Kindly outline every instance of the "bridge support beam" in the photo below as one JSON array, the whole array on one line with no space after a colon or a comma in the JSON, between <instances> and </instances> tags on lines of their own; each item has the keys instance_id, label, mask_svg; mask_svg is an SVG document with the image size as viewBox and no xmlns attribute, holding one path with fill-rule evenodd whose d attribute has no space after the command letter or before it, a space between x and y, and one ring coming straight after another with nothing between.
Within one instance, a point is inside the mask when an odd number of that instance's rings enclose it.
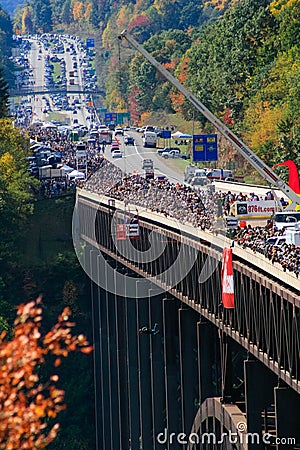
<instances>
[{"instance_id":1,"label":"bridge support beam","mask_svg":"<svg viewBox=\"0 0 300 450\"><path fill-rule=\"evenodd\" d=\"M93 354L94 374L94 391L95 399L94 397L95 407L95 450L99 450L102 449L103 433L103 423L102 404L103 400L102 393L102 382L100 347L101 349L100 326L100 289L96 283L91 282L92 325L93 343L94 350ZM91 247L87 245L85 249L85 267L87 268L87 272L90 273L91 264L97 266L97 251L92 251Z\"/></svg>"},{"instance_id":2,"label":"bridge support beam","mask_svg":"<svg viewBox=\"0 0 300 450\"><path fill-rule=\"evenodd\" d=\"M107 329L108 337L107 342L108 350L107 348L108 359L109 387L110 409L110 441L112 450L120 450L120 428L118 408L117 409L118 401L118 389L117 366L117 351L116 328L116 313L115 306L116 294L113 292L106 292L106 308L107 314L106 318L107 322ZM109 283L113 283L112 279Z\"/></svg>"},{"instance_id":3,"label":"bridge support beam","mask_svg":"<svg viewBox=\"0 0 300 450\"><path fill-rule=\"evenodd\" d=\"M102 413L103 417L102 424L102 446L99 447L105 450L109 450L111 445L110 436L111 425L110 416L110 398L109 394L110 390L109 381L109 369L108 340L107 317L107 295L104 289L99 288L98 301L99 299L99 311L98 309L100 328L100 366L102 394ZM98 267L98 276L101 277L103 273L105 277L106 274L103 268L98 264L99 256L97 261Z\"/></svg>"},{"instance_id":4,"label":"bridge support beam","mask_svg":"<svg viewBox=\"0 0 300 450\"><path fill-rule=\"evenodd\" d=\"M272 405L274 401L274 387L277 383L277 377L260 362L255 360L248 360L244 362L245 388L246 411L247 419L247 429L248 433L257 433L259 436L259 440L254 442L250 440L248 444L248 450L252 450L265 449L262 440L262 427L263 423L262 412Z\"/></svg>"},{"instance_id":5,"label":"bridge support beam","mask_svg":"<svg viewBox=\"0 0 300 450\"><path fill-rule=\"evenodd\" d=\"M162 307L163 299L162 295L152 295L152 290L149 290L149 321L152 326L157 322L159 329L159 334L150 338L150 356L151 378L151 388L152 396L151 400L152 410L152 432L153 450L164 450L165 446L157 441L158 434L162 432L166 425L166 418L164 413L166 409L165 398L166 400L165 386L163 348L163 314Z\"/></svg>"},{"instance_id":6,"label":"bridge support beam","mask_svg":"<svg viewBox=\"0 0 300 450\"><path fill-rule=\"evenodd\" d=\"M288 387L276 387L274 391L275 393L276 426L276 436L281 439L281 443L276 446L277 450L291 450L297 447L293 442L288 440L288 438L295 438L298 445L300 444L300 417L299 413L300 409L300 402L299 395L294 391Z\"/></svg>"},{"instance_id":7,"label":"bridge support beam","mask_svg":"<svg viewBox=\"0 0 300 450\"><path fill-rule=\"evenodd\" d=\"M140 408L139 412L140 414L141 438L141 447L145 450L152 450L152 422L151 399L151 394L150 345L151 335L147 334L140 334L138 340L138 370L139 386ZM138 329L144 326L153 326L149 320L149 298L142 297L145 293L145 284L141 282L137 281L136 286L137 293L136 297L137 325Z\"/></svg>"},{"instance_id":8,"label":"bridge support beam","mask_svg":"<svg viewBox=\"0 0 300 450\"><path fill-rule=\"evenodd\" d=\"M197 411L198 388L197 353L197 322L198 316L192 309L182 308L178 310L179 316L179 332L180 354L180 367L181 389L181 409L182 431L188 435L190 433L194 418Z\"/></svg>"},{"instance_id":9,"label":"bridge support beam","mask_svg":"<svg viewBox=\"0 0 300 450\"><path fill-rule=\"evenodd\" d=\"M138 367L137 340L137 319L136 302L134 298L127 297L125 303L126 330L127 340L126 344L127 348L127 371L129 404L129 418L130 440L130 450L140 450L140 413L139 390Z\"/></svg>"},{"instance_id":10,"label":"bridge support beam","mask_svg":"<svg viewBox=\"0 0 300 450\"><path fill-rule=\"evenodd\" d=\"M178 324L177 301L173 298L166 298L163 302L163 313L164 335L164 352L165 374L166 398L166 412L167 422L166 426L168 434L175 433L175 437L180 433L179 424L180 399L178 373ZM169 450L179 450L179 445L176 439L171 445L169 438L165 447Z\"/></svg>"},{"instance_id":11,"label":"bridge support beam","mask_svg":"<svg viewBox=\"0 0 300 450\"><path fill-rule=\"evenodd\" d=\"M221 347L220 354L221 352L221 359L222 381L222 403L232 403L232 384L233 386L232 377L232 353L231 342L229 336L225 333L221 333L221 339L220 343Z\"/></svg>"},{"instance_id":12,"label":"bridge support beam","mask_svg":"<svg viewBox=\"0 0 300 450\"><path fill-rule=\"evenodd\" d=\"M118 392L118 406L120 429L120 450L127 450L129 447L129 435L128 412L128 391L127 368L127 353L126 342L127 336L126 332L125 309L125 298L115 296L116 323L117 354L118 355L117 362Z\"/></svg>"},{"instance_id":13,"label":"bridge support beam","mask_svg":"<svg viewBox=\"0 0 300 450\"><path fill-rule=\"evenodd\" d=\"M219 378L220 379L221 374L219 368L219 348L217 344L218 340L217 329L208 322L205 321L197 322L198 357L198 368L199 390L199 406L207 398L221 395Z\"/></svg>"}]
</instances>

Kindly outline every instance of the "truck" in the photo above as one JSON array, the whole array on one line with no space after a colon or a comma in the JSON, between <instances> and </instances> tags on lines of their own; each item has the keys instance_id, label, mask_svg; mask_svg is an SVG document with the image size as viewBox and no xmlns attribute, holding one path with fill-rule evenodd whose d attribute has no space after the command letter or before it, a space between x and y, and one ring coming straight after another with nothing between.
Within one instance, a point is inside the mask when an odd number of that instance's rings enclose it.
<instances>
[{"instance_id":1,"label":"truck","mask_svg":"<svg viewBox=\"0 0 300 450\"><path fill-rule=\"evenodd\" d=\"M98 129L98 140L100 143L111 144L112 142L112 131L108 129Z\"/></svg>"},{"instance_id":2,"label":"truck","mask_svg":"<svg viewBox=\"0 0 300 450\"><path fill-rule=\"evenodd\" d=\"M157 136L155 132L147 131L145 131L143 135L143 147L149 147L156 148L157 140Z\"/></svg>"},{"instance_id":3,"label":"truck","mask_svg":"<svg viewBox=\"0 0 300 450\"><path fill-rule=\"evenodd\" d=\"M293 228L295 229L287 229L285 233L286 240L286 244L292 244L298 247L300 247L300 229L297 227Z\"/></svg>"},{"instance_id":4,"label":"truck","mask_svg":"<svg viewBox=\"0 0 300 450\"><path fill-rule=\"evenodd\" d=\"M124 29L118 37L121 40L126 40L129 44L143 55L158 71L166 79L182 93L185 98L189 100L189 101L232 145L257 171L269 184L273 185L282 191L285 196L291 201L286 210L295 210L300 203L300 198L294 190L287 184L270 168L236 135L202 103L187 89L164 67L140 44Z\"/></svg>"},{"instance_id":5,"label":"truck","mask_svg":"<svg viewBox=\"0 0 300 450\"><path fill-rule=\"evenodd\" d=\"M161 156L164 158L168 159L169 158L180 158L181 156L180 150L172 149L174 150L166 151L168 152L163 152Z\"/></svg>"},{"instance_id":6,"label":"truck","mask_svg":"<svg viewBox=\"0 0 300 450\"><path fill-rule=\"evenodd\" d=\"M189 183L194 176L195 176L195 172L198 167L194 164L189 164L186 168L184 174L184 181Z\"/></svg>"}]
</instances>

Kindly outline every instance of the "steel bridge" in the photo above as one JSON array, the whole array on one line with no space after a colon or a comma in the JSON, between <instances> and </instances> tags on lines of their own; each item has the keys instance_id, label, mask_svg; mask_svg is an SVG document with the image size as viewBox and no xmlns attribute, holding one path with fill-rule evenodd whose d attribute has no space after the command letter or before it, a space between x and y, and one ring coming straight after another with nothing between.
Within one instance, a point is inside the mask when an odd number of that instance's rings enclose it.
<instances>
[{"instance_id":1,"label":"steel bridge","mask_svg":"<svg viewBox=\"0 0 300 450\"><path fill-rule=\"evenodd\" d=\"M235 309L227 310L221 306L220 251L224 245L229 246L231 242L221 235L216 236L187 225L178 227L176 220L148 211L139 211L140 240L118 241L114 230L124 204L79 189L77 196L73 225L77 253L91 280L95 358L96 411L97 425L97 449L105 450L222 449L300 449L300 346L299 315L300 307L299 282L294 274L286 273L262 256L235 246L233 264L235 288ZM203 267L208 267L210 276L199 280ZM155 323L159 329L158 334L150 333ZM153 250L156 257L143 258ZM140 331L145 326L148 332Z\"/></svg>"},{"instance_id":2,"label":"steel bridge","mask_svg":"<svg viewBox=\"0 0 300 450\"><path fill-rule=\"evenodd\" d=\"M44 86L31 86L16 88L11 88L9 91L9 97L18 97L30 95L31 96L35 95L54 94L83 94L98 95L105 96L105 92L101 90L97 89L93 89L85 88L79 85L69 85L65 87L55 86L48 87Z\"/></svg>"}]
</instances>

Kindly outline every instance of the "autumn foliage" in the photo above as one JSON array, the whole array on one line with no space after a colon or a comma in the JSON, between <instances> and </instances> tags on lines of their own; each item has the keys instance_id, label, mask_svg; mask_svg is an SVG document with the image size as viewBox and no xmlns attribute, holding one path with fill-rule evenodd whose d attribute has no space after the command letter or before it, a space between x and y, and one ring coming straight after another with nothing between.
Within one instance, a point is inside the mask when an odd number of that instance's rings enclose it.
<instances>
[{"instance_id":1,"label":"autumn foliage","mask_svg":"<svg viewBox=\"0 0 300 450\"><path fill-rule=\"evenodd\" d=\"M70 352L77 351L89 354L92 350L84 335L72 335L74 324L70 319L70 311L68 307L64 309L57 322L48 333L42 336L41 329L42 315L41 300L39 299L19 306L15 322L14 333L12 340L6 340L5 331L0 335L0 448L7 450L32 449L43 449L56 438L59 427L56 418L59 412L66 408L64 401L64 391L56 387L60 377L54 372L47 380L42 380L39 373L42 365L52 359L54 368L60 366L62 357L67 357Z\"/></svg>"}]
</instances>

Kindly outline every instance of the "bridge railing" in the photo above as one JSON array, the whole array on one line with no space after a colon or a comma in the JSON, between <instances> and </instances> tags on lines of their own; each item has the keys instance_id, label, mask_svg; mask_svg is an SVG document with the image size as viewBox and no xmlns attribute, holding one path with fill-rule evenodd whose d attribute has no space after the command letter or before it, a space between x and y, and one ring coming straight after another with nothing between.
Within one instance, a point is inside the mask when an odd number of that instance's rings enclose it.
<instances>
[{"instance_id":1,"label":"bridge railing","mask_svg":"<svg viewBox=\"0 0 300 450\"><path fill-rule=\"evenodd\" d=\"M299 280L295 277L293 286L286 284L289 276L277 267L269 267L266 261L259 260L262 256L253 254L253 258L249 258L249 251L234 247L234 262L235 308L230 310L223 308L222 301L220 255L223 245L229 246L230 241L218 236L213 239L213 248L211 248L212 234L206 233L189 226L176 227L176 221L151 212L140 213L141 239L134 242L118 242L118 249L112 227L116 209L108 205L108 201L101 203L95 194L80 191L78 195L80 223L80 232L83 239L93 244L91 236L94 240L94 245L111 257L134 270L143 277L151 278L161 287L196 310L254 355L300 394L300 309ZM164 249L156 258L146 263L141 255L148 251L151 240L154 246L163 243ZM198 280L206 263L214 269L204 283ZM174 280L174 274L168 270L180 256L180 263ZM150 235L160 229L161 243L155 241ZM115 207L122 207L117 201ZM188 261L193 261L191 267Z\"/></svg>"}]
</instances>

